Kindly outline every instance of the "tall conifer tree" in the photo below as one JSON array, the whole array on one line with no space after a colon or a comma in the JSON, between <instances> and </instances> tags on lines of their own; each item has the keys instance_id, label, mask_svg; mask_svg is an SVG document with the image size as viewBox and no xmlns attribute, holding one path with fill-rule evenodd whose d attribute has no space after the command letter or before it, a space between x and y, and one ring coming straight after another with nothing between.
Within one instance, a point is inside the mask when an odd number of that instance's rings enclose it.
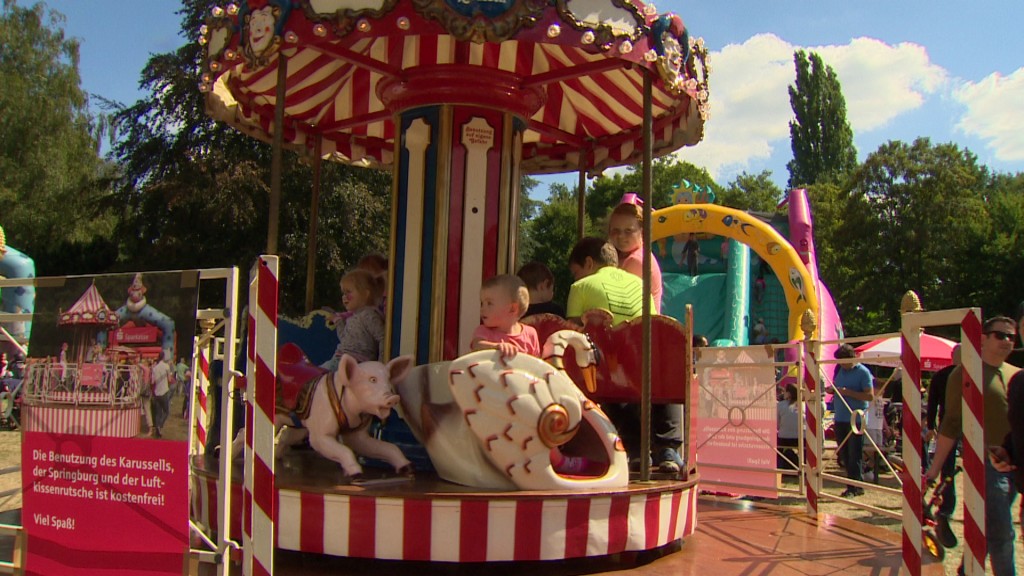
<instances>
[{"instance_id":1,"label":"tall conifer tree","mask_svg":"<svg viewBox=\"0 0 1024 576\"><path fill-rule=\"evenodd\" d=\"M794 158L787 165L790 175L788 184L790 188L836 181L839 176L852 170L856 165L856 150L853 144L853 134L846 117L846 107L839 80L832 68L824 64L820 56L812 52L809 56L803 51L797 51L794 56L796 71L796 83L789 87L790 102L796 118L790 122L791 144Z\"/></svg>"}]
</instances>

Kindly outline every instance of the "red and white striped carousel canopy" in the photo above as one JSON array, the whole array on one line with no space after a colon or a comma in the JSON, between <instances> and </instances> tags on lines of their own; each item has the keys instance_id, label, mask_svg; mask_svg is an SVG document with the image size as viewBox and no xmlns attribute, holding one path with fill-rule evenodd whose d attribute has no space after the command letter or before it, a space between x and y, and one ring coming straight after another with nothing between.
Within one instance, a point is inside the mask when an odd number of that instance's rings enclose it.
<instances>
[{"instance_id":1,"label":"red and white striped carousel canopy","mask_svg":"<svg viewBox=\"0 0 1024 576\"><path fill-rule=\"evenodd\" d=\"M632 0L440 0L245 0L215 8L199 36L208 53L200 89L206 92L208 113L265 142L272 139L280 62L286 65L283 139L287 147L310 154L319 135L324 157L352 164L381 167L392 164L396 138L395 114L414 105L471 104L511 110L525 123L521 164L523 173L551 173L585 169L592 173L614 166L638 163L642 157L644 72L652 74L653 149L656 157L700 141L707 112L707 53L701 40L692 40L678 15L658 15L653 5Z\"/></svg>"},{"instance_id":2,"label":"red and white striped carousel canopy","mask_svg":"<svg viewBox=\"0 0 1024 576\"><path fill-rule=\"evenodd\" d=\"M58 325L75 325L86 324L110 326L116 326L119 321L118 314L110 309L94 284L91 285L68 310L60 312L59 316Z\"/></svg>"}]
</instances>

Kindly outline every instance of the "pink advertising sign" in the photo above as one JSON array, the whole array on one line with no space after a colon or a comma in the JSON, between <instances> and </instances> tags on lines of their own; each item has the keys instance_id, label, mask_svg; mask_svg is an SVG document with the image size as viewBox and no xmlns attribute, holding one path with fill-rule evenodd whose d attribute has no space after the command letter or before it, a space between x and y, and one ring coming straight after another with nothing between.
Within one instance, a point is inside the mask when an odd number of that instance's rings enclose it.
<instances>
[{"instance_id":1,"label":"pink advertising sign","mask_svg":"<svg viewBox=\"0 0 1024 576\"><path fill-rule=\"evenodd\" d=\"M183 394L171 394L174 363L192 357L198 289L198 271L165 272L38 278L33 324L24 381L22 461L23 524L27 538L24 573L42 576L108 576L130 574L181 575L185 566L189 546L188 501L188 424L180 415L184 412ZM112 341L110 335L131 325L155 336L142 343Z\"/></svg>"},{"instance_id":2,"label":"pink advertising sign","mask_svg":"<svg viewBox=\"0 0 1024 576\"><path fill-rule=\"evenodd\" d=\"M773 498L777 497L777 479L775 474L777 425L775 373L764 347L743 347L739 348L702 348L693 397L698 398L697 410L693 418L698 464L703 484L723 484L722 491Z\"/></svg>"},{"instance_id":3,"label":"pink advertising sign","mask_svg":"<svg viewBox=\"0 0 1024 576\"><path fill-rule=\"evenodd\" d=\"M28 536L26 568L29 575L74 575L91 576L137 573L143 567L146 574L181 575L188 547L188 475L186 442L26 432L23 443L23 524Z\"/></svg>"}]
</instances>

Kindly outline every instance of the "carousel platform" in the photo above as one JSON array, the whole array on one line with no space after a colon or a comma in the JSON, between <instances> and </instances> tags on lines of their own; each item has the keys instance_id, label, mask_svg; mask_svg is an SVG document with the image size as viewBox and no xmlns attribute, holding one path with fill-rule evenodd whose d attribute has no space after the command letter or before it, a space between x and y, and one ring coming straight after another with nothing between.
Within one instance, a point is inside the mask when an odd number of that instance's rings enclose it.
<instances>
[{"instance_id":1,"label":"carousel platform","mask_svg":"<svg viewBox=\"0 0 1024 576\"><path fill-rule=\"evenodd\" d=\"M697 506L700 523L697 531L683 541L646 552L619 554L554 562L444 563L388 561L318 556L278 550L274 574L285 576L322 576L340 574L354 576L442 574L456 576L486 573L492 576L555 576L595 574L614 574L618 576L679 576L713 574L724 576L746 574L796 575L800 574L896 576L900 573L901 555L900 535L890 530L835 516L826 516L820 526L796 509L749 502L700 497ZM926 555L922 574L939 576L944 573L942 563ZM213 574L212 566L204 566L201 574Z\"/></svg>"},{"instance_id":2,"label":"carousel platform","mask_svg":"<svg viewBox=\"0 0 1024 576\"><path fill-rule=\"evenodd\" d=\"M367 468L361 481L351 482L336 464L309 450L296 450L279 459L276 466L277 546L279 550L340 557L437 563L490 563L561 560L646 552L669 546L692 534L696 525L696 487L699 480L656 479L646 483L633 482L623 490L533 491L491 491L469 488L438 479L433 473L419 473L413 478L393 476L380 469ZM218 532L217 459L199 456L192 459L191 517L214 534ZM241 539L241 462L233 466L231 486L237 513L232 514L230 535Z\"/></svg>"}]
</instances>

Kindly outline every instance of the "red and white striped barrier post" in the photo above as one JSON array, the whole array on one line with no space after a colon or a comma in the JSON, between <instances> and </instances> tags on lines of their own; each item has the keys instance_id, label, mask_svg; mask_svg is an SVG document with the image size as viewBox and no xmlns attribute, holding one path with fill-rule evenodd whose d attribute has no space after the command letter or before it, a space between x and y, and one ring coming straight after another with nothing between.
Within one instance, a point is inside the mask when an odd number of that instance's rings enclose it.
<instances>
[{"instance_id":1,"label":"red and white striped barrier post","mask_svg":"<svg viewBox=\"0 0 1024 576\"><path fill-rule=\"evenodd\" d=\"M804 315L802 328L805 335L802 351L803 365L801 390L807 390L804 396L805 404L805 472L804 477L807 502L807 513L817 520L819 516L818 499L822 489L821 468L822 470L821 458L823 450L823 442L821 388L821 374L816 355L820 344L812 340L815 321L812 312L808 311Z\"/></svg>"},{"instance_id":2,"label":"red and white striped barrier post","mask_svg":"<svg viewBox=\"0 0 1024 576\"><path fill-rule=\"evenodd\" d=\"M190 454L200 454L205 453L209 419L208 414L208 397L210 378L210 361L215 351L215 345L212 333L216 323L211 320L205 319L200 322L203 333L196 339L195 352L192 361L192 378L195 388L190 387L184 393L188 395L188 401L190 405L189 416L193 424L194 432L190 440L192 445L190 449Z\"/></svg>"},{"instance_id":3,"label":"red and white striped barrier post","mask_svg":"<svg viewBox=\"0 0 1024 576\"><path fill-rule=\"evenodd\" d=\"M961 325L961 355L963 370L963 445L962 456L967 478L964 488L964 528L966 544L964 548L965 574L985 574L982 563L986 550L984 531L984 500L985 478L983 428L983 402L981 384L981 360L980 353L981 331L980 310L976 308L928 312L921 312L920 302L914 292L907 292L902 307L902 346L901 357L904 373L902 382L903 408L902 455L904 462L903 483L902 572L914 576L922 573L923 477L923 440L920 345L920 333L925 326Z\"/></svg>"},{"instance_id":4,"label":"red and white striped barrier post","mask_svg":"<svg viewBox=\"0 0 1024 576\"><path fill-rule=\"evenodd\" d=\"M273 573L274 541L276 514L275 507L274 444L275 380L276 369L278 306L278 257L265 255L260 257L250 273L248 350L246 404L246 416L243 495L243 572L248 576L269 575Z\"/></svg>"},{"instance_id":5,"label":"red and white striped barrier post","mask_svg":"<svg viewBox=\"0 0 1024 576\"><path fill-rule=\"evenodd\" d=\"M909 291L903 300L901 326L901 361L903 370L902 383L903 412L902 421L902 456L904 463L903 486L902 567L905 574L920 576L922 568L921 550L924 496L922 482L923 444L921 408L922 404L920 352L920 328L913 315L921 312L921 307L916 295Z\"/></svg>"},{"instance_id":6,"label":"red and white striped barrier post","mask_svg":"<svg viewBox=\"0 0 1024 576\"><path fill-rule=\"evenodd\" d=\"M204 347L198 350L198 354L195 360L194 379L196 389L191 400L194 404L192 411L192 416L196 421L196 438L198 445L194 453L204 453L207 436L208 411L209 371L209 364L210 350Z\"/></svg>"},{"instance_id":7,"label":"red and white striped barrier post","mask_svg":"<svg viewBox=\"0 0 1024 576\"><path fill-rule=\"evenodd\" d=\"M963 429L962 460L967 480L964 484L964 529L965 541L963 561L966 575L985 575L984 560L987 554L985 503L986 474L984 432L984 405L982 381L982 364L980 352L982 329L980 309L972 308L961 320L961 358L964 371L963 388L962 425Z\"/></svg>"}]
</instances>

